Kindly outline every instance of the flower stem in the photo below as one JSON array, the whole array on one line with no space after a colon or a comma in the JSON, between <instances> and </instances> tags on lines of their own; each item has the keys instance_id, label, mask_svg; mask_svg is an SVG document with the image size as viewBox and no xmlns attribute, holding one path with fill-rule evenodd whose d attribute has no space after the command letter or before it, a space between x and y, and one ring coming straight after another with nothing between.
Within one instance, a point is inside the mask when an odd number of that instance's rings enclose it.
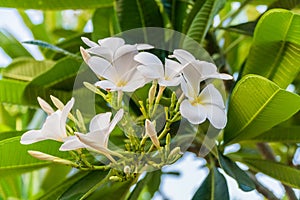
<instances>
[{"instance_id":1,"label":"flower stem","mask_svg":"<svg viewBox=\"0 0 300 200\"><path fill-rule=\"evenodd\" d=\"M163 94L163 90L164 91L166 87L164 86L160 86L159 89L158 93L156 97L155 104L152 112L150 116L151 118L155 113L156 111L160 101Z\"/></svg>"}]
</instances>

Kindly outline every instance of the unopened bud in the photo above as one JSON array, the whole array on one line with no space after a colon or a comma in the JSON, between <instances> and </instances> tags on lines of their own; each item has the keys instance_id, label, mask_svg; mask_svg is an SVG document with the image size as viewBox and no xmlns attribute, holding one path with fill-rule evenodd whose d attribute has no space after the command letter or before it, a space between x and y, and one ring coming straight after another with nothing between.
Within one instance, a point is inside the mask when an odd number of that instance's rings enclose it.
<instances>
[{"instance_id":1,"label":"unopened bud","mask_svg":"<svg viewBox=\"0 0 300 200\"><path fill-rule=\"evenodd\" d=\"M172 160L173 158L179 156L177 155L182 155L182 153L180 149L180 147L175 147L170 153L168 157L169 160Z\"/></svg>"},{"instance_id":2,"label":"unopened bud","mask_svg":"<svg viewBox=\"0 0 300 200\"><path fill-rule=\"evenodd\" d=\"M41 160L52 161L58 158L58 157L53 156L39 151L35 151L29 150L28 153L32 156Z\"/></svg>"},{"instance_id":3,"label":"unopened bud","mask_svg":"<svg viewBox=\"0 0 300 200\"><path fill-rule=\"evenodd\" d=\"M131 173L131 169L127 164L124 168L124 172L127 176L128 175Z\"/></svg>"},{"instance_id":4,"label":"unopened bud","mask_svg":"<svg viewBox=\"0 0 300 200\"><path fill-rule=\"evenodd\" d=\"M169 132L166 137L166 144L169 145L170 145L171 141L171 136Z\"/></svg>"},{"instance_id":5,"label":"unopened bud","mask_svg":"<svg viewBox=\"0 0 300 200\"><path fill-rule=\"evenodd\" d=\"M149 121L151 120L146 119L145 124L146 133L150 138L152 142L156 147L158 149L160 149L160 143L158 139L156 130L155 129L155 121L153 122Z\"/></svg>"},{"instance_id":6,"label":"unopened bud","mask_svg":"<svg viewBox=\"0 0 300 200\"><path fill-rule=\"evenodd\" d=\"M155 100L155 96L157 87L157 84L153 83L153 84L149 90L148 95L149 104L153 104L154 100Z\"/></svg>"},{"instance_id":7,"label":"unopened bud","mask_svg":"<svg viewBox=\"0 0 300 200\"><path fill-rule=\"evenodd\" d=\"M110 175L109 180L117 182L123 181L121 180L123 179L117 176L111 176Z\"/></svg>"},{"instance_id":8,"label":"unopened bud","mask_svg":"<svg viewBox=\"0 0 300 200\"><path fill-rule=\"evenodd\" d=\"M64 104L57 98L51 95L50 96L50 97L53 103L59 110L63 110L64 106Z\"/></svg>"},{"instance_id":9,"label":"unopened bud","mask_svg":"<svg viewBox=\"0 0 300 200\"><path fill-rule=\"evenodd\" d=\"M82 47L80 47L80 51L83 58L86 63L88 63L88 61L90 58L91 57L87 51Z\"/></svg>"}]
</instances>

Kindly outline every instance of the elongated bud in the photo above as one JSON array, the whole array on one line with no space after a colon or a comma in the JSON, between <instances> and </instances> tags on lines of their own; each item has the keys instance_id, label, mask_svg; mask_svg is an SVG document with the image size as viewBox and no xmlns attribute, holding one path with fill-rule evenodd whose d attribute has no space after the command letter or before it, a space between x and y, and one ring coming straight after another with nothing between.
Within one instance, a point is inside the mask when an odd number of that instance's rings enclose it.
<instances>
[{"instance_id":1,"label":"elongated bud","mask_svg":"<svg viewBox=\"0 0 300 200\"><path fill-rule=\"evenodd\" d=\"M52 161L58 158L58 157L53 156L42 152L38 151L29 150L28 153L32 156L41 160Z\"/></svg>"},{"instance_id":2,"label":"elongated bud","mask_svg":"<svg viewBox=\"0 0 300 200\"><path fill-rule=\"evenodd\" d=\"M88 52L82 47L80 47L80 51L83 58L86 63L88 63L88 61L90 58L90 56Z\"/></svg>"},{"instance_id":3,"label":"elongated bud","mask_svg":"<svg viewBox=\"0 0 300 200\"><path fill-rule=\"evenodd\" d=\"M155 121L153 122L149 121L151 120L146 119L145 124L146 133L150 138L152 142L156 147L158 149L160 149L160 143L158 139L156 130L155 129Z\"/></svg>"},{"instance_id":4,"label":"elongated bud","mask_svg":"<svg viewBox=\"0 0 300 200\"><path fill-rule=\"evenodd\" d=\"M177 157L182 155L182 153L180 149L180 147L175 147L170 153L168 157L168 160L172 160L171 161L175 159L173 158L177 158Z\"/></svg>"},{"instance_id":5,"label":"elongated bud","mask_svg":"<svg viewBox=\"0 0 300 200\"><path fill-rule=\"evenodd\" d=\"M170 145L171 140L171 136L169 132L166 137L166 144L169 145Z\"/></svg>"},{"instance_id":6,"label":"elongated bud","mask_svg":"<svg viewBox=\"0 0 300 200\"><path fill-rule=\"evenodd\" d=\"M123 179L117 176L112 176L108 178L110 179L109 180L117 182L123 181L121 180Z\"/></svg>"},{"instance_id":7,"label":"elongated bud","mask_svg":"<svg viewBox=\"0 0 300 200\"><path fill-rule=\"evenodd\" d=\"M64 108L64 104L57 98L51 95L50 96L50 97L54 105L60 110L62 110Z\"/></svg>"},{"instance_id":8,"label":"elongated bud","mask_svg":"<svg viewBox=\"0 0 300 200\"><path fill-rule=\"evenodd\" d=\"M45 112L49 115L53 113L54 113L54 111L52 107L45 101L41 98L39 96L37 99L40 106Z\"/></svg>"},{"instance_id":9,"label":"elongated bud","mask_svg":"<svg viewBox=\"0 0 300 200\"><path fill-rule=\"evenodd\" d=\"M155 99L156 90L157 88L157 84L155 83L154 82L149 90L148 94L149 104L153 104Z\"/></svg>"},{"instance_id":10,"label":"elongated bud","mask_svg":"<svg viewBox=\"0 0 300 200\"><path fill-rule=\"evenodd\" d=\"M127 176L128 175L131 173L131 169L127 164L124 168L124 172Z\"/></svg>"}]
</instances>

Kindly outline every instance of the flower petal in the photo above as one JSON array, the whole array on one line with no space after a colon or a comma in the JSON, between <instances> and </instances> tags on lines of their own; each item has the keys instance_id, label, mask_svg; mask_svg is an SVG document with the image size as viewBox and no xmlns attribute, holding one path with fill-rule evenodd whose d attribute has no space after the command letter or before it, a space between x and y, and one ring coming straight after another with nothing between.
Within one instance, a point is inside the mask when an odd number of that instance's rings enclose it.
<instances>
[{"instance_id":1,"label":"flower petal","mask_svg":"<svg viewBox=\"0 0 300 200\"><path fill-rule=\"evenodd\" d=\"M125 42L122 38L114 37L107 37L109 38L102 39L97 42L101 45L100 46L111 48L110 49L114 52L120 47L125 44Z\"/></svg>"},{"instance_id":2,"label":"flower petal","mask_svg":"<svg viewBox=\"0 0 300 200\"><path fill-rule=\"evenodd\" d=\"M194 106L187 100L185 100L181 103L180 108L180 112L183 117L187 119L190 123L195 124L199 124L204 122L207 116L206 110L204 106L203 105L197 104Z\"/></svg>"},{"instance_id":3,"label":"flower petal","mask_svg":"<svg viewBox=\"0 0 300 200\"><path fill-rule=\"evenodd\" d=\"M106 131L108 130L99 130L97 131L90 132L86 134L76 133L75 134L82 143L88 147L92 148L93 149L101 151L102 150L107 148L108 147L104 145L107 144L108 136L106 135Z\"/></svg>"},{"instance_id":4,"label":"flower petal","mask_svg":"<svg viewBox=\"0 0 300 200\"><path fill-rule=\"evenodd\" d=\"M131 77L128 77L126 78L127 84L122 87L122 91L127 92L132 92L139 88L143 87L148 81L149 83L149 80L145 79L145 78L142 74L137 71L136 70L136 74L135 72Z\"/></svg>"},{"instance_id":5,"label":"flower petal","mask_svg":"<svg viewBox=\"0 0 300 200\"><path fill-rule=\"evenodd\" d=\"M201 74L200 74L195 65L197 64L196 61L194 61L187 64L183 70L183 74L184 78L189 84L190 85L192 90L193 90L193 93L198 95L200 91Z\"/></svg>"},{"instance_id":6,"label":"flower petal","mask_svg":"<svg viewBox=\"0 0 300 200\"><path fill-rule=\"evenodd\" d=\"M96 47L93 47L87 50L90 53L101 57L110 62L112 62L113 58L113 53L114 53L110 48L106 47L98 46L94 46Z\"/></svg>"},{"instance_id":7,"label":"flower petal","mask_svg":"<svg viewBox=\"0 0 300 200\"><path fill-rule=\"evenodd\" d=\"M95 86L97 86L105 90L110 91L116 91L118 88L114 83L108 80L102 80L104 81L99 81L95 83Z\"/></svg>"},{"instance_id":8,"label":"flower petal","mask_svg":"<svg viewBox=\"0 0 300 200\"><path fill-rule=\"evenodd\" d=\"M98 46L98 44L92 41L85 37L81 37L82 40L87 46L92 47Z\"/></svg>"},{"instance_id":9,"label":"flower petal","mask_svg":"<svg viewBox=\"0 0 300 200\"><path fill-rule=\"evenodd\" d=\"M37 99L40 106L45 112L49 115L53 113L54 113L54 111L52 107L44 100L42 98L38 97Z\"/></svg>"},{"instance_id":10,"label":"flower petal","mask_svg":"<svg viewBox=\"0 0 300 200\"><path fill-rule=\"evenodd\" d=\"M180 73L181 73L183 69L185 66L186 65L182 65L177 62L174 61L166 58L165 61L165 77L167 77L171 79L176 76Z\"/></svg>"},{"instance_id":11,"label":"flower petal","mask_svg":"<svg viewBox=\"0 0 300 200\"><path fill-rule=\"evenodd\" d=\"M180 84L182 80L182 76L177 76L179 77L172 77L174 78L170 80L160 79L158 80L158 84L161 86L171 87L172 86L176 86Z\"/></svg>"},{"instance_id":12,"label":"flower petal","mask_svg":"<svg viewBox=\"0 0 300 200\"><path fill-rule=\"evenodd\" d=\"M41 130L32 130L28 131L22 135L20 142L22 144L30 144L44 140L46 140L47 139L44 134L41 133Z\"/></svg>"},{"instance_id":13,"label":"flower petal","mask_svg":"<svg viewBox=\"0 0 300 200\"><path fill-rule=\"evenodd\" d=\"M60 123L60 127L61 133L62 138L66 138L67 137L66 130L66 122L68 115L70 112L74 104L75 100L74 98L70 98L72 99L66 104L61 113Z\"/></svg>"},{"instance_id":14,"label":"flower petal","mask_svg":"<svg viewBox=\"0 0 300 200\"><path fill-rule=\"evenodd\" d=\"M98 76L106 78L110 76L107 76L109 69L112 68L111 63L104 59L96 56L92 56L87 62L88 65L94 73Z\"/></svg>"},{"instance_id":15,"label":"flower petal","mask_svg":"<svg viewBox=\"0 0 300 200\"><path fill-rule=\"evenodd\" d=\"M144 76L151 79L157 79L162 78L164 77L163 66L158 65L154 64L152 64L145 66L146 65L141 65L137 67L137 70L141 72L143 75Z\"/></svg>"},{"instance_id":16,"label":"flower petal","mask_svg":"<svg viewBox=\"0 0 300 200\"><path fill-rule=\"evenodd\" d=\"M122 119L124 112L123 108L122 110L121 108L115 115L110 124L109 126L108 133L109 131L109 135L113 130L118 122Z\"/></svg>"},{"instance_id":17,"label":"flower petal","mask_svg":"<svg viewBox=\"0 0 300 200\"><path fill-rule=\"evenodd\" d=\"M175 57L181 64L185 65L190 62L194 60L195 60L195 58L192 54L185 50L181 49L177 49L173 51L173 55L170 57Z\"/></svg>"},{"instance_id":18,"label":"flower petal","mask_svg":"<svg viewBox=\"0 0 300 200\"><path fill-rule=\"evenodd\" d=\"M137 44L137 50L144 50L153 49L154 47L154 46L147 44Z\"/></svg>"},{"instance_id":19,"label":"flower petal","mask_svg":"<svg viewBox=\"0 0 300 200\"><path fill-rule=\"evenodd\" d=\"M221 108L221 109L225 108L224 102L222 97L219 91L215 88L213 84L210 84L206 86L200 94L199 96L201 103L201 104L205 104L205 107L208 104L216 105L217 106Z\"/></svg>"},{"instance_id":20,"label":"flower petal","mask_svg":"<svg viewBox=\"0 0 300 200\"><path fill-rule=\"evenodd\" d=\"M134 55L134 60L135 60L140 63L147 66L148 65L158 65L163 66L163 65L159 58L153 54L146 52L140 52L142 53L138 53L135 57Z\"/></svg>"},{"instance_id":21,"label":"flower petal","mask_svg":"<svg viewBox=\"0 0 300 200\"><path fill-rule=\"evenodd\" d=\"M59 149L61 151L67 151L74 150L82 148L86 148L86 145L85 145L79 140L77 136L71 136L67 137L65 141L61 146Z\"/></svg>"},{"instance_id":22,"label":"flower petal","mask_svg":"<svg viewBox=\"0 0 300 200\"><path fill-rule=\"evenodd\" d=\"M110 124L110 120L112 113L110 112L105 112L107 113L103 113L99 114L92 118L91 123L90 121L89 130L92 132L93 131L106 129L108 128Z\"/></svg>"},{"instance_id":23,"label":"flower petal","mask_svg":"<svg viewBox=\"0 0 300 200\"><path fill-rule=\"evenodd\" d=\"M213 105L205 105L207 112L207 117L212 125L216 128L219 129L223 129L226 125L227 121L227 117L225 111L225 109L221 109L220 107Z\"/></svg>"}]
</instances>

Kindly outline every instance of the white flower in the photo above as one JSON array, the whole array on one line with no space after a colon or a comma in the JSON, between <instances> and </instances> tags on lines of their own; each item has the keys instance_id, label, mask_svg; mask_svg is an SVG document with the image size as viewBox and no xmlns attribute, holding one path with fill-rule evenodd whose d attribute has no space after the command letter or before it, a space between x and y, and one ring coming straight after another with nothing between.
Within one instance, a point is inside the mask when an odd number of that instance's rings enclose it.
<instances>
[{"instance_id":1,"label":"white flower","mask_svg":"<svg viewBox=\"0 0 300 200\"><path fill-rule=\"evenodd\" d=\"M146 135L149 136L152 142L156 147L158 149L160 149L160 143L158 139L156 130L155 129L155 122L151 122L150 120L146 119L145 121L145 125Z\"/></svg>"},{"instance_id":2,"label":"white flower","mask_svg":"<svg viewBox=\"0 0 300 200\"><path fill-rule=\"evenodd\" d=\"M193 88L196 86L184 81L182 84L182 89L184 93L188 98L181 103L180 108L180 112L183 117L193 124L199 124L205 121L206 117L215 128L220 129L224 128L227 122L227 118L226 116L224 103L221 95L217 89L211 84L207 85L199 95L200 90L198 85L197 88Z\"/></svg>"},{"instance_id":3,"label":"white flower","mask_svg":"<svg viewBox=\"0 0 300 200\"><path fill-rule=\"evenodd\" d=\"M104 154L105 155L111 153L108 149L108 141L110 133L112 132L116 125L121 119L123 116L124 112L123 109L119 110L111 121L110 120L112 113L110 112L102 113L97 115L91 120L89 128L90 133L84 134L76 132L75 135L77 136L70 136L60 148L61 151L65 151L74 150L81 148L85 148L93 150Z\"/></svg>"},{"instance_id":4,"label":"white flower","mask_svg":"<svg viewBox=\"0 0 300 200\"><path fill-rule=\"evenodd\" d=\"M183 71L184 77L188 79L189 79L190 75L192 78L190 79L196 80L194 77L196 76L198 81L200 82L205 80L214 78L219 79L228 80L232 79L232 76L227 74L217 72L217 67L212 63L211 63L204 61L196 60L196 59L192 54L185 50L181 49L175 49L173 53L172 57L176 58L182 65L186 65L186 66Z\"/></svg>"},{"instance_id":5,"label":"white flower","mask_svg":"<svg viewBox=\"0 0 300 200\"><path fill-rule=\"evenodd\" d=\"M98 82L95 85L100 87L106 90L131 92L141 87L147 82L140 72L136 70L137 64L138 64L133 58L138 52L138 50L143 50L153 48L152 46L144 44L137 44L133 45L125 44L125 42L122 38L112 37L110 38L106 38L102 40L99 40L99 45L91 41L86 38L82 38L85 43L92 48L85 50L81 47L81 52L83 57L85 61L97 76L106 79Z\"/></svg>"},{"instance_id":6,"label":"white flower","mask_svg":"<svg viewBox=\"0 0 300 200\"><path fill-rule=\"evenodd\" d=\"M22 135L21 140L21 144L31 144L40 141L50 139L50 140L54 140L62 142L67 138L66 129L66 123L67 117L72 108L74 104L74 98L72 98L63 108L62 110L58 110L52 113L51 108L44 100L39 99L39 102L44 110L50 114L46 119L46 120L41 129L42 130L32 130L28 131Z\"/></svg>"},{"instance_id":7,"label":"white flower","mask_svg":"<svg viewBox=\"0 0 300 200\"><path fill-rule=\"evenodd\" d=\"M184 67L184 66L172 60L166 58L165 61L165 68L164 66L158 57L150 53L146 52L141 52L134 57L135 60L142 64L137 67L137 68L145 77L150 79L152 80L157 79L159 85L162 86L178 86L181 81L181 72Z\"/></svg>"}]
</instances>

